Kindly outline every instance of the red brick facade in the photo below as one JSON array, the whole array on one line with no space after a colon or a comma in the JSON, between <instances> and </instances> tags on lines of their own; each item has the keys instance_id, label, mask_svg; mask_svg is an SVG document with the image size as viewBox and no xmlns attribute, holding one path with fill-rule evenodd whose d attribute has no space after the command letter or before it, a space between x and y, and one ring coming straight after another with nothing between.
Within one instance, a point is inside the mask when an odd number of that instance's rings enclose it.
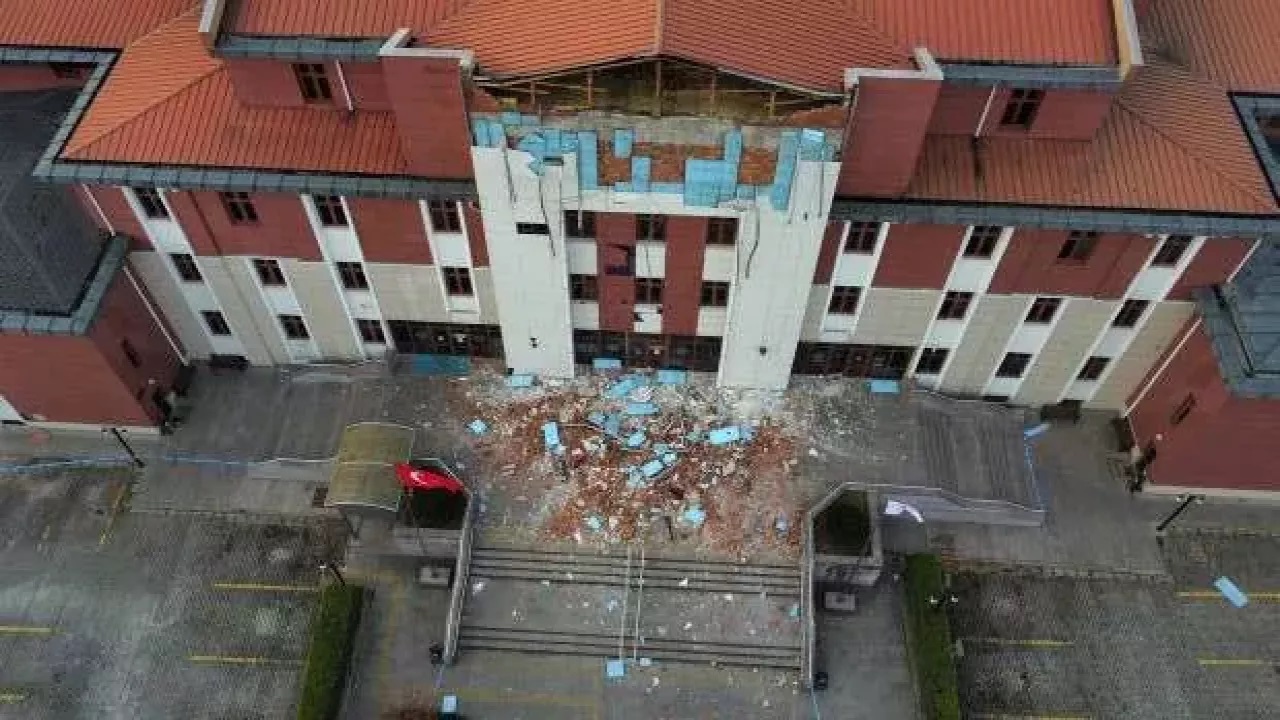
<instances>
[{"instance_id":1,"label":"red brick facade","mask_svg":"<svg viewBox=\"0 0 1280 720\"><path fill-rule=\"evenodd\" d=\"M196 232L188 231L188 236L198 254L242 255L295 258L310 261L322 260L319 247L299 196L274 193L251 194L250 198L258 218L257 222L233 223L217 192L198 191L190 193L195 213L189 222L185 212L178 212L184 228L196 228ZM201 240L199 246L193 235L198 235L202 226L206 228L212 239L212 247L206 247Z\"/></svg>"},{"instance_id":2,"label":"red brick facade","mask_svg":"<svg viewBox=\"0 0 1280 720\"><path fill-rule=\"evenodd\" d=\"M386 263L431 264L432 257L419 204L411 200L390 200L353 197L346 199L352 222L359 237L364 259L368 262Z\"/></svg>"},{"instance_id":3,"label":"red brick facade","mask_svg":"<svg viewBox=\"0 0 1280 720\"><path fill-rule=\"evenodd\" d=\"M665 279L663 291L662 320L662 331L667 334L696 335L701 301L701 293L708 221L705 217L673 216L668 219L666 230Z\"/></svg>"},{"instance_id":4,"label":"red brick facade","mask_svg":"<svg viewBox=\"0 0 1280 720\"><path fill-rule=\"evenodd\" d=\"M1226 281L1246 257L1255 242L1251 239L1224 237L1206 239L1169 294L1169 300L1190 300L1194 289L1222 283Z\"/></svg>"},{"instance_id":5,"label":"red brick facade","mask_svg":"<svg viewBox=\"0 0 1280 720\"><path fill-rule=\"evenodd\" d=\"M836 194L848 196L891 196L899 194L907 188L914 171L939 92L940 82L932 80L864 78L857 87L854 111L846 132L842 164Z\"/></svg>"},{"instance_id":6,"label":"red brick facade","mask_svg":"<svg viewBox=\"0 0 1280 720\"><path fill-rule=\"evenodd\" d=\"M633 275L615 275L608 272L610 266L627 264L628 253L634 253L637 226L635 215L620 213L597 213L596 218L597 248L597 281L599 301L599 323L602 330L618 332L633 332L634 326L635 285Z\"/></svg>"},{"instance_id":7,"label":"red brick facade","mask_svg":"<svg viewBox=\"0 0 1280 720\"><path fill-rule=\"evenodd\" d=\"M958 252L965 228L958 226L923 224L893 224L888 233L873 282L874 286L901 288L925 288L940 289L944 287L948 274Z\"/></svg>"},{"instance_id":8,"label":"red brick facade","mask_svg":"<svg viewBox=\"0 0 1280 720\"><path fill-rule=\"evenodd\" d=\"M461 69L457 58L384 57L381 61L385 83L390 96L408 172L419 176L437 178L467 178L473 175L470 158L470 136L463 93Z\"/></svg>"},{"instance_id":9,"label":"red brick facade","mask_svg":"<svg viewBox=\"0 0 1280 720\"><path fill-rule=\"evenodd\" d=\"M1112 299L1121 297L1154 249L1156 240L1139 235L1107 233L1099 236L1091 254L1083 260L1059 259L1059 254L1070 233L1060 230L1019 229L1013 233L990 286L990 292L1080 296Z\"/></svg>"}]
</instances>

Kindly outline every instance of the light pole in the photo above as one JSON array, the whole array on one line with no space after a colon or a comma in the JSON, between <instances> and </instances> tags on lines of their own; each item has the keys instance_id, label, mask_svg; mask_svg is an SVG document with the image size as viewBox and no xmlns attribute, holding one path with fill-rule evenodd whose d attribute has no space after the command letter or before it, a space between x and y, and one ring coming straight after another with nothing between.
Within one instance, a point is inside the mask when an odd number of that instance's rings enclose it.
<instances>
[{"instance_id":1,"label":"light pole","mask_svg":"<svg viewBox=\"0 0 1280 720\"><path fill-rule=\"evenodd\" d=\"M1181 501L1178 507L1159 523L1156 529L1157 536L1162 537L1166 528L1180 516L1193 504L1202 504L1205 500L1205 496L1201 494L1189 494L1182 498L1179 498Z\"/></svg>"},{"instance_id":2,"label":"light pole","mask_svg":"<svg viewBox=\"0 0 1280 720\"><path fill-rule=\"evenodd\" d=\"M137 468L145 468L145 463L136 453L126 440L120 429L115 427L103 429L112 435L127 453Z\"/></svg>"},{"instance_id":3,"label":"light pole","mask_svg":"<svg viewBox=\"0 0 1280 720\"><path fill-rule=\"evenodd\" d=\"M319 566L319 570L322 572L327 572L331 573L341 587L346 585L345 579L335 563L329 562L322 562Z\"/></svg>"}]
</instances>

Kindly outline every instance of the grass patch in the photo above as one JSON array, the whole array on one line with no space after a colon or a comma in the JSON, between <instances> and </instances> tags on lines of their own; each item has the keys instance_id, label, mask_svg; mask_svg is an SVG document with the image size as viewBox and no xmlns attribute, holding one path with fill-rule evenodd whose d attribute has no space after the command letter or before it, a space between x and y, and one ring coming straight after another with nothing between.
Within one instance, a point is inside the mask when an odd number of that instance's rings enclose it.
<instances>
[{"instance_id":1,"label":"grass patch","mask_svg":"<svg viewBox=\"0 0 1280 720\"><path fill-rule=\"evenodd\" d=\"M940 562L935 555L910 555L906 561L906 618L908 634L908 646L921 699L924 716L930 720L959 720L961 716L957 675L953 655L953 646L947 613L944 606L934 607L930 602L931 597L941 599L945 597L944 579Z\"/></svg>"},{"instance_id":2,"label":"grass patch","mask_svg":"<svg viewBox=\"0 0 1280 720\"><path fill-rule=\"evenodd\" d=\"M298 720L332 720L338 716L363 603L363 587L356 585L329 585L322 590L312 624L310 641L305 664L302 693L297 716Z\"/></svg>"}]
</instances>

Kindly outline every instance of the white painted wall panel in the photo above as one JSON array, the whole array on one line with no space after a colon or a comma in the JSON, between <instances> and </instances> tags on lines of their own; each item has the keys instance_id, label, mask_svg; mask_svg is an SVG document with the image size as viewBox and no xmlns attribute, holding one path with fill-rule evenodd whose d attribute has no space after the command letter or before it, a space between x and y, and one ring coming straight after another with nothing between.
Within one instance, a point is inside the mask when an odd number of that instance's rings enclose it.
<instances>
[{"instance_id":1,"label":"white painted wall panel","mask_svg":"<svg viewBox=\"0 0 1280 720\"><path fill-rule=\"evenodd\" d=\"M635 277L650 278L665 278L665 263L666 243L641 242L636 244Z\"/></svg>"},{"instance_id":2,"label":"white painted wall panel","mask_svg":"<svg viewBox=\"0 0 1280 720\"><path fill-rule=\"evenodd\" d=\"M367 263L366 273L377 296L382 313L387 320L399 320L423 322L449 322L443 294L436 266L426 265Z\"/></svg>"},{"instance_id":3,"label":"white painted wall panel","mask_svg":"<svg viewBox=\"0 0 1280 720\"><path fill-rule=\"evenodd\" d=\"M1115 307L1114 301L1085 298L1072 298L1061 311L1062 317L1029 369L1014 401L1021 404L1035 406L1056 403L1062 390L1073 378L1102 327L1109 322Z\"/></svg>"},{"instance_id":4,"label":"white painted wall panel","mask_svg":"<svg viewBox=\"0 0 1280 720\"><path fill-rule=\"evenodd\" d=\"M720 336L724 334L727 323L728 309L721 307L700 307L697 326L697 336Z\"/></svg>"},{"instance_id":5,"label":"white painted wall panel","mask_svg":"<svg viewBox=\"0 0 1280 720\"><path fill-rule=\"evenodd\" d=\"M575 329L590 330L599 330L599 305L595 302L573 301L570 307L572 325Z\"/></svg>"},{"instance_id":6,"label":"white painted wall panel","mask_svg":"<svg viewBox=\"0 0 1280 720\"><path fill-rule=\"evenodd\" d=\"M212 351L211 344L202 319L187 301L172 274L166 266L168 259L156 252L142 251L129 254L129 261L136 277L146 288L151 297L177 336L179 342L189 355L196 358L206 358Z\"/></svg>"},{"instance_id":7,"label":"white painted wall panel","mask_svg":"<svg viewBox=\"0 0 1280 720\"><path fill-rule=\"evenodd\" d=\"M1090 407L1121 410L1125 405L1129 394L1133 392L1194 313L1194 304L1187 302L1161 302L1149 309L1150 317L1130 344L1122 357L1112 363L1112 367L1094 396L1086 405Z\"/></svg>"},{"instance_id":8,"label":"white painted wall panel","mask_svg":"<svg viewBox=\"0 0 1280 720\"><path fill-rule=\"evenodd\" d=\"M364 353L356 338L354 327L344 306L343 298L336 292L329 267L324 263L282 259L281 264L289 278L297 304L307 324L319 358L341 361L356 361L364 358Z\"/></svg>"},{"instance_id":9,"label":"white painted wall panel","mask_svg":"<svg viewBox=\"0 0 1280 720\"><path fill-rule=\"evenodd\" d=\"M569 272L573 274L596 275L598 270L597 248L595 242L591 240L570 240L567 244L568 252Z\"/></svg>"},{"instance_id":10,"label":"white painted wall panel","mask_svg":"<svg viewBox=\"0 0 1280 720\"><path fill-rule=\"evenodd\" d=\"M830 290L830 285L812 285L802 325L801 340L807 342L821 342L821 327L826 311Z\"/></svg>"},{"instance_id":11,"label":"white painted wall panel","mask_svg":"<svg viewBox=\"0 0 1280 720\"><path fill-rule=\"evenodd\" d=\"M432 232L432 239L435 264L442 266L463 267L471 267L470 248L466 238L462 233L454 233ZM526 238L531 242L536 242L536 240Z\"/></svg>"},{"instance_id":12,"label":"white painted wall panel","mask_svg":"<svg viewBox=\"0 0 1280 720\"><path fill-rule=\"evenodd\" d=\"M1026 305L1025 298L1005 295L984 295L970 311L972 315L963 339L952 355L940 385L941 390L963 394L981 394L999 361L1010 337L1025 313Z\"/></svg>"},{"instance_id":13,"label":"white painted wall panel","mask_svg":"<svg viewBox=\"0 0 1280 720\"><path fill-rule=\"evenodd\" d=\"M742 240L739 245L731 246L710 245L705 248L703 276L706 280L713 281L730 282L734 279L737 262L736 257Z\"/></svg>"},{"instance_id":14,"label":"white painted wall panel","mask_svg":"<svg viewBox=\"0 0 1280 720\"><path fill-rule=\"evenodd\" d=\"M255 365L285 364L290 361L277 326L257 290L254 278L249 275L242 258L222 258L200 257L199 261L202 274L221 302L225 319L243 348L243 354Z\"/></svg>"},{"instance_id":15,"label":"white painted wall panel","mask_svg":"<svg viewBox=\"0 0 1280 720\"><path fill-rule=\"evenodd\" d=\"M919 345L937 305L940 293L936 290L883 288L873 287L864 292L863 299L864 308L850 341L859 344L893 345L914 347Z\"/></svg>"}]
</instances>

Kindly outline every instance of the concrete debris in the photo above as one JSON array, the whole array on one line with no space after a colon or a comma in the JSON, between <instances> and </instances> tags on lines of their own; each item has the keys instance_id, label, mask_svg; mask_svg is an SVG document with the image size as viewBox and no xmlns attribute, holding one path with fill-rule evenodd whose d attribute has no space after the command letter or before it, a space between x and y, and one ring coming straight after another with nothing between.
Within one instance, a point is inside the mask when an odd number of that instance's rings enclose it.
<instances>
[{"instance_id":1,"label":"concrete debris","mask_svg":"<svg viewBox=\"0 0 1280 720\"><path fill-rule=\"evenodd\" d=\"M531 374L513 374L507 377L507 386L513 388L530 388L534 386L535 382L535 376Z\"/></svg>"},{"instance_id":2,"label":"concrete debris","mask_svg":"<svg viewBox=\"0 0 1280 720\"><path fill-rule=\"evenodd\" d=\"M472 592L473 596L479 594L485 587L487 583L483 580L477 580L472 583Z\"/></svg>"},{"instance_id":3,"label":"concrete debris","mask_svg":"<svg viewBox=\"0 0 1280 720\"><path fill-rule=\"evenodd\" d=\"M679 587L688 587L689 583L689 578L683 578L678 583Z\"/></svg>"}]
</instances>

